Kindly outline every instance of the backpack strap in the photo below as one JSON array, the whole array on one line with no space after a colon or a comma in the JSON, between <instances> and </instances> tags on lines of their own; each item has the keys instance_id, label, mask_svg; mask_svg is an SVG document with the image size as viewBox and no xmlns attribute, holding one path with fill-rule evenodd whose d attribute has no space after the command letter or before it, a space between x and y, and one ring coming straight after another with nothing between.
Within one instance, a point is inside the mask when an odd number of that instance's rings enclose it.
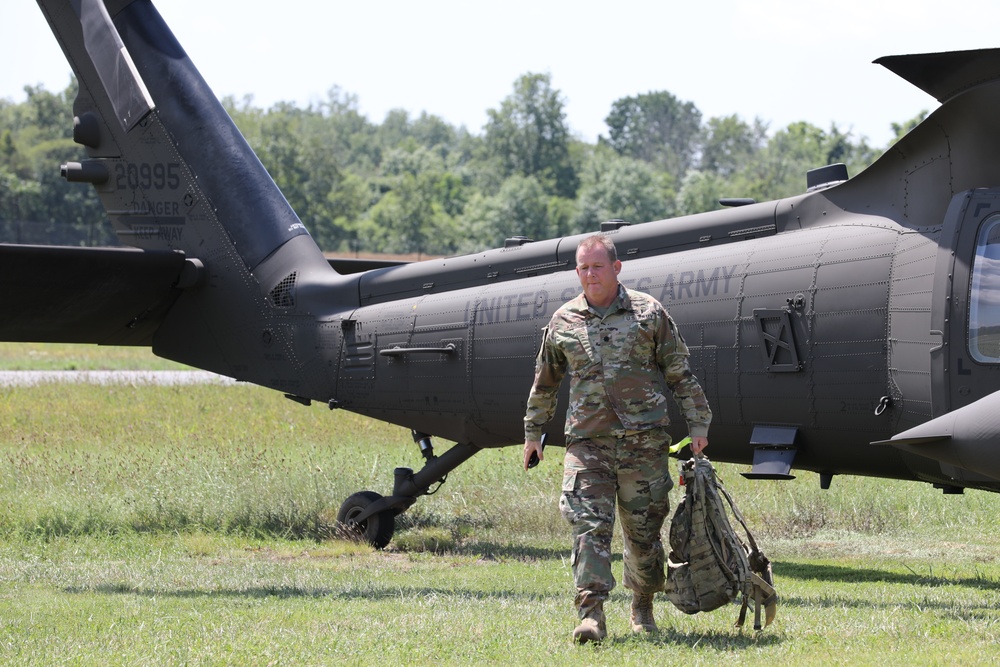
<instances>
[{"instance_id":1,"label":"backpack strap","mask_svg":"<svg viewBox=\"0 0 1000 667\"><path fill-rule=\"evenodd\" d=\"M778 597L774 588L766 580L756 573L752 572L751 577L755 610L754 621L754 630L758 631L770 624L775 616ZM742 601L741 609L735 626L741 628L744 624L749 603L749 597L744 595ZM761 608L765 609L765 623L761 624Z\"/></svg>"},{"instance_id":2,"label":"backpack strap","mask_svg":"<svg viewBox=\"0 0 1000 667\"><path fill-rule=\"evenodd\" d=\"M761 609L763 608L765 617L763 627L769 625L775 617L778 598L773 582L773 576L770 562L761 551L745 519L721 481L716 479L715 487L727 501L732 512L743 528L749 543L748 565L749 581L742 597L742 604L736 627L743 627L751 596L754 600L755 612L754 629L758 631L762 629L761 620Z\"/></svg>"}]
</instances>

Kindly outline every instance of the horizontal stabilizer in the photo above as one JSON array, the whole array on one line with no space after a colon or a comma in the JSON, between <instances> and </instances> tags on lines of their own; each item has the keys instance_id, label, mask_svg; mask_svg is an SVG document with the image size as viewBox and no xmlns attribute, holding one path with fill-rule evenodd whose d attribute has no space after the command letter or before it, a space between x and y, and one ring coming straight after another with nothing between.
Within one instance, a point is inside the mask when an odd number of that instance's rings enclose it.
<instances>
[{"instance_id":1,"label":"horizontal stabilizer","mask_svg":"<svg viewBox=\"0 0 1000 667\"><path fill-rule=\"evenodd\" d=\"M894 445L906 445L911 446L937 444L945 444L949 442L952 436L949 434L942 434L938 435L926 435L907 437L898 436L888 440L874 441L869 444L876 446Z\"/></svg>"},{"instance_id":2,"label":"horizontal stabilizer","mask_svg":"<svg viewBox=\"0 0 1000 667\"><path fill-rule=\"evenodd\" d=\"M872 443L876 445L890 445L906 452L937 461L944 466L952 466L976 475L1000 480L1000 390L969 404L949 412L895 435L891 439Z\"/></svg>"},{"instance_id":3,"label":"horizontal stabilizer","mask_svg":"<svg viewBox=\"0 0 1000 667\"><path fill-rule=\"evenodd\" d=\"M1000 49L983 49L978 50L938 53L891 56L882 57L874 61L931 95L942 103L969 88L996 79L1000 78Z\"/></svg>"},{"instance_id":4,"label":"horizontal stabilizer","mask_svg":"<svg viewBox=\"0 0 1000 667\"><path fill-rule=\"evenodd\" d=\"M175 288L185 267L184 254L170 251L145 251L122 248L88 248L0 244L0 281L5 287L5 296L0 313L0 341L91 343L115 345L151 345L152 337L164 314L180 292Z\"/></svg>"}]
</instances>

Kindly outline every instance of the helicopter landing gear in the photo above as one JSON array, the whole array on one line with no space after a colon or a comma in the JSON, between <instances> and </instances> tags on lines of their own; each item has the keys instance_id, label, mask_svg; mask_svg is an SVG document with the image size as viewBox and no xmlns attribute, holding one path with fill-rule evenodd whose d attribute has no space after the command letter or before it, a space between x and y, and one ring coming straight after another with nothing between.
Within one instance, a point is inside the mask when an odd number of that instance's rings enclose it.
<instances>
[{"instance_id":1,"label":"helicopter landing gear","mask_svg":"<svg viewBox=\"0 0 1000 667\"><path fill-rule=\"evenodd\" d=\"M481 449L475 445L458 443L441 456L434 455L429 435L413 431L414 441L419 445L425 461L424 467L415 473L411 468L395 468L393 495L385 497L371 491L362 491L351 495L342 505L338 513L338 533L368 543L377 549L382 549L391 541L394 531L394 518L414 504L421 495L429 495L437 491L450 473ZM434 490L430 491L432 485L437 485Z\"/></svg>"},{"instance_id":2,"label":"helicopter landing gear","mask_svg":"<svg viewBox=\"0 0 1000 667\"><path fill-rule=\"evenodd\" d=\"M349 538L367 542L377 549L382 549L390 542L394 533L395 513L391 508L370 515L358 521L359 516L363 516L371 505L383 499L380 494L370 491L362 491L349 496L342 505L338 513L337 520L340 532Z\"/></svg>"}]
</instances>

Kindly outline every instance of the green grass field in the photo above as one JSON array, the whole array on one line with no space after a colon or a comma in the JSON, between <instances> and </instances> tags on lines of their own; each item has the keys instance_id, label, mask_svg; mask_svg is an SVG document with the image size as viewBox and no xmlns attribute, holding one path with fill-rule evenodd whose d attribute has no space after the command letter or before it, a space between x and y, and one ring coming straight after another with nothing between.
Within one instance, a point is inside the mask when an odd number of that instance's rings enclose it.
<instances>
[{"instance_id":1,"label":"green grass field","mask_svg":"<svg viewBox=\"0 0 1000 667\"><path fill-rule=\"evenodd\" d=\"M528 474L520 470L520 448L484 451L453 473L443 487L399 517L395 541L381 552L332 538L332 525L341 501L360 489L388 493L394 466L420 467L420 455L407 430L317 406L305 408L271 391L248 386L134 387L53 385L0 389L0 663L12 665L370 665L444 664L645 665L658 663L803 665L992 665L1000 637L1000 496L975 491L948 497L924 484L838 477L826 492L810 472L791 482L748 482L732 464L717 466L773 563L780 601L776 623L761 633L733 628L738 607L687 617L658 597L655 608L662 631L653 637L632 637L627 628L628 590L617 588L608 606L610 639L600 646L575 647L568 638L575 623L567 530L556 508L561 469L556 454ZM151 367L142 350L104 362L105 349L55 346L38 353L78 368ZM19 345L0 345L5 367L31 368ZM620 542L616 542L616 575L621 577Z\"/></svg>"},{"instance_id":2,"label":"green grass field","mask_svg":"<svg viewBox=\"0 0 1000 667\"><path fill-rule=\"evenodd\" d=\"M35 343L8 343L0 342L0 370L181 370L189 367L153 355L148 348L132 347L101 347L90 345L51 344Z\"/></svg>"}]
</instances>

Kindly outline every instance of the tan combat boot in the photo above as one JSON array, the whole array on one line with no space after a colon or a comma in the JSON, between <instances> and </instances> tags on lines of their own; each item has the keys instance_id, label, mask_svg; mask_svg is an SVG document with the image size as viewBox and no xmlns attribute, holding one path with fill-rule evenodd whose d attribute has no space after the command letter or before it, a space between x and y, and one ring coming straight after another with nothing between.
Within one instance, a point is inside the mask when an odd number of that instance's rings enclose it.
<instances>
[{"instance_id":1,"label":"tan combat boot","mask_svg":"<svg viewBox=\"0 0 1000 667\"><path fill-rule=\"evenodd\" d=\"M654 619L653 610L653 604L654 594L642 594L634 592L631 605L631 628L634 633L650 633L659 631Z\"/></svg>"},{"instance_id":2,"label":"tan combat boot","mask_svg":"<svg viewBox=\"0 0 1000 667\"><path fill-rule=\"evenodd\" d=\"M573 639L575 643L584 644L588 642L601 642L607 635L605 617L603 609L603 600L599 600L583 613L583 616L579 624L573 631Z\"/></svg>"}]
</instances>

